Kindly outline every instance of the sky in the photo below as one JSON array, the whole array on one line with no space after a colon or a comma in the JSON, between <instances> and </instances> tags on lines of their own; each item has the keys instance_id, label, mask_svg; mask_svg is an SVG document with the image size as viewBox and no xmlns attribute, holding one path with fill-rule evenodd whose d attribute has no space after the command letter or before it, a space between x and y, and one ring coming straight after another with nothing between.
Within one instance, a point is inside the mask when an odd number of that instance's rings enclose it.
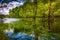
<instances>
[{"instance_id":1,"label":"sky","mask_svg":"<svg viewBox=\"0 0 60 40\"><path fill-rule=\"evenodd\" d=\"M9 2L6 6L8 7L1 7L0 10L0 14L5 15L9 15L10 10L12 10L12 9L22 5L26 2L22 0L19 1L21 2L13 1ZM4 5L3 3L2 5Z\"/></svg>"},{"instance_id":2,"label":"sky","mask_svg":"<svg viewBox=\"0 0 60 40\"><path fill-rule=\"evenodd\" d=\"M9 15L10 10L11 10L16 7L19 6L23 5L25 1L23 0L17 0L20 2L14 1L11 0L7 5L7 7L4 7L0 8L0 14L5 15ZM4 18L3 21L5 23L10 23L15 22L21 19L15 18ZM9 0L4 0L7 1Z\"/></svg>"}]
</instances>

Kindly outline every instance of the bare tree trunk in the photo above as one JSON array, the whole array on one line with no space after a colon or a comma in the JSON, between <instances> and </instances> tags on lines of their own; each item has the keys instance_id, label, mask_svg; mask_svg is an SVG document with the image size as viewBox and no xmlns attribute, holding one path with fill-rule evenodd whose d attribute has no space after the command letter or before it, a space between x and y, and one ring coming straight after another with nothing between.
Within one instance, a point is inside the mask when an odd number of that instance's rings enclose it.
<instances>
[{"instance_id":1,"label":"bare tree trunk","mask_svg":"<svg viewBox=\"0 0 60 40\"><path fill-rule=\"evenodd\" d=\"M34 28L35 40L38 40L39 34L39 33L36 29L37 27L35 23ZM36 20L37 8L37 0L34 0L34 6L35 4L34 13L35 13L34 20ZM36 24L36 21L35 22Z\"/></svg>"},{"instance_id":2,"label":"bare tree trunk","mask_svg":"<svg viewBox=\"0 0 60 40\"><path fill-rule=\"evenodd\" d=\"M51 13L51 0L50 1L49 11L48 18L48 27L50 33L50 25Z\"/></svg>"},{"instance_id":3,"label":"bare tree trunk","mask_svg":"<svg viewBox=\"0 0 60 40\"><path fill-rule=\"evenodd\" d=\"M38 40L38 36L36 34L35 39L36 40Z\"/></svg>"},{"instance_id":4,"label":"bare tree trunk","mask_svg":"<svg viewBox=\"0 0 60 40\"><path fill-rule=\"evenodd\" d=\"M35 32L35 40L38 40L39 34L38 32Z\"/></svg>"},{"instance_id":5,"label":"bare tree trunk","mask_svg":"<svg viewBox=\"0 0 60 40\"><path fill-rule=\"evenodd\" d=\"M52 28L51 27L54 27L53 24L54 23L54 14L53 14L55 10L51 8L51 4L53 0L50 0L50 6L49 6L49 14L48 14L48 27L49 27L49 32L52 31ZM54 29L53 29L54 30Z\"/></svg>"}]
</instances>

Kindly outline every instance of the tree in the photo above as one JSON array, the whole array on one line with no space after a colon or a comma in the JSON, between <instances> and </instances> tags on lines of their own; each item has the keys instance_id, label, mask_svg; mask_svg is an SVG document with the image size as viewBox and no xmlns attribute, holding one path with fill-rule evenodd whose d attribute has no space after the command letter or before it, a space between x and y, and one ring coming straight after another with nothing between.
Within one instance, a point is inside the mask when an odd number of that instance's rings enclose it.
<instances>
[{"instance_id":1,"label":"tree","mask_svg":"<svg viewBox=\"0 0 60 40\"><path fill-rule=\"evenodd\" d=\"M33 18L33 21L32 22L33 22L33 25L31 24L32 26L31 26L31 29L33 29L32 31L34 31L35 34L36 40L38 40L38 37L40 35L40 30L44 30L44 27L43 26L41 27L41 25L37 25L38 23L35 22L39 20L37 19L39 17L40 18L40 16L42 17L44 12L45 13L45 10L49 11L47 9L45 9L45 7L44 8L45 4L42 1L41 2L38 0L39 2L37 2L37 0L34 1L33 4L32 3L26 3L23 6L17 7L11 11L11 13L15 13L15 14L11 14L14 15L14 17L18 16L18 17L23 17L23 18ZM26 25L25 24L23 28L20 29L25 29L25 27ZM30 27L27 28L26 30L29 30L30 29ZM17 12L19 15L17 15ZM41 13L40 13L41 10ZM39 9L39 8L41 8ZM16 10L18 10L16 11ZM42 14L42 16L41 15ZM38 16L38 15L40 15ZM21 10L21 11L20 10ZM37 15L36 15L37 14ZM13 17L13 16L12 16ZM23 23L24 23L24 22ZM40 23L39 23L40 24ZM20 24L19 24L20 25ZM29 26L29 25L28 25ZM19 27L18 27L19 28ZM41 29L40 29L41 28Z\"/></svg>"},{"instance_id":2,"label":"tree","mask_svg":"<svg viewBox=\"0 0 60 40\"><path fill-rule=\"evenodd\" d=\"M45 36L46 35L47 35L50 30L50 33L55 33L53 32L58 33L59 31L59 29L60 25L58 25L59 23L60 22L58 17L60 16L59 12L60 14L60 5L59 7L60 3L58 1L60 0L52 0L52 3L51 1L50 3L51 0L34 0L33 4L32 2L28 2L24 3L24 5L17 7L14 9L10 11L10 15L5 17L13 18L16 17L14 18L19 18L23 19L18 22L11 24L10 23L10 27L14 28L19 31L22 32L26 32L27 34L31 34L33 30L35 35L35 40L38 40L38 37L41 35ZM57 19L58 21L59 22L56 21ZM56 18L55 19L55 17L56 17ZM58 27L57 28L57 26L58 26ZM3 30L3 29L2 28L2 30ZM57 29L58 29L58 30L57 31ZM49 31L48 32L48 30L49 30Z\"/></svg>"}]
</instances>

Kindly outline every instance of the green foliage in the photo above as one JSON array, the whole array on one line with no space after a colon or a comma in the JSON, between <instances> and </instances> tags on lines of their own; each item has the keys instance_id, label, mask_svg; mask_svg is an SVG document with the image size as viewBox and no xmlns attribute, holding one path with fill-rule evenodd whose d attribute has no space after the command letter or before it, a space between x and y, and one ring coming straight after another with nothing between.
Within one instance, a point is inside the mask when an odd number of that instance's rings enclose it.
<instances>
[{"instance_id":1,"label":"green foliage","mask_svg":"<svg viewBox=\"0 0 60 40\"><path fill-rule=\"evenodd\" d=\"M53 31L50 33L59 33L60 32L59 28L60 30L60 23L59 25L60 21L59 18L55 18L55 17L60 16L60 2L59 4L60 1L58 0L52 0L51 5L50 4L50 0L37 0L37 5L36 3L33 3L36 2L36 0L35 0L32 4L31 2L26 2L24 5L17 7L10 11L10 15L8 16L6 16L2 15L4 16L0 15L1 18L7 17L12 18L20 18L21 16L21 20L15 23L10 24L6 24L0 23L1 24L0 27L1 25L0 30L1 30L0 33L2 34L4 29L10 28L14 28L16 33L19 32L25 32L29 34L31 34L33 30L34 32L35 30L35 34L36 32L39 36L40 35L44 36L48 34L49 36L48 30L49 32L48 25L48 19L49 21L48 17L49 11L49 6L51 8L50 13L51 18L50 19L50 31ZM58 39L59 40L60 35L59 38L57 35ZM35 19L34 21L34 17L36 17ZM35 13L36 13L36 14L35 15ZM31 17L31 18L30 19L30 17ZM54 20L54 21L53 22L53 20ZM1 34L1 36L2 36L2 35ZM0 37L0 39L1 39L1 38Z\"/></svg>"},{"instance_id":2,"label":"green foliage","mask_svg":"<svg viewBox=\"0 0 60 40\"><path fill-rule=\"evenodd\" d=\"M7 17L13 17L17 18L24 17L29 17L34 16L33 10L34 6L32 3L26 3L22 6L16 7L15 9L11 10L10 15Z\"/></svg>"}]
</instances>

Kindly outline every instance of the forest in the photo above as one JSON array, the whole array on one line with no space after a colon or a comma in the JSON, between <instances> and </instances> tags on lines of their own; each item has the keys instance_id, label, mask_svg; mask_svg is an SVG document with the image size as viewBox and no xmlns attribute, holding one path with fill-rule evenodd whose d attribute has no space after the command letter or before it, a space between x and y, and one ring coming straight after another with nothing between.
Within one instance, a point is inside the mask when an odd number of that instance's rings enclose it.
<instances>
[{"instance_id":1,"label":"forest","mask_svg":"<svg viewBox=\"0 0 60 40\"><path fill-rule=\"evenodd\" d=\"M3 31L6 29L10 28L14 28L15 30L15 34L21 32L25 32L26 34L30 34L34 33L35 35L35 40L38 40L38 37L42 37L47 38L44 40L51 40L51 36L54 36L58 39L56 40L60 40L60 23L59 25L60 21L59 18L60 20L60 0L32 0L34 1L30 0L26 0L28 1L24 3L24 5L19 6L11 10L10 10L9 14L10 13L9 15L0 15L0 19L9 18L19 18L20 20L16 22L10 23L6 23L0 22L0 40L14 40L12 39L7 36L6 35ZM33 33L33 31L34 31L34 32Z\"/></svg>"}]
</instances>

